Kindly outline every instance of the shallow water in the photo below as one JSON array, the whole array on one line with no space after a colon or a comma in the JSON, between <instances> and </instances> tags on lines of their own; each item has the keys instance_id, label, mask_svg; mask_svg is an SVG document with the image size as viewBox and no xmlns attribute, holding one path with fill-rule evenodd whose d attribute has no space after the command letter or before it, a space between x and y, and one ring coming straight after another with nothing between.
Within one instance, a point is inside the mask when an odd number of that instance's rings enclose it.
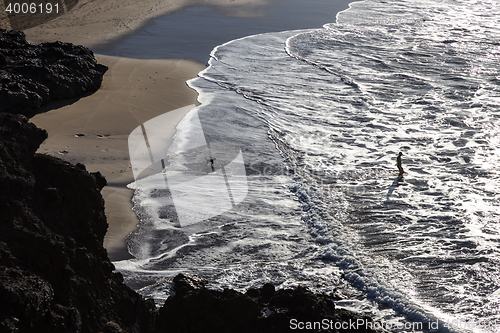
<instances>
[{"instance_id":1,"label":"shallow water","mask_svg":"<svg viewBox=\"0 0 500 333\"><path fill-rule=\"evenodd\" d=\"M142 28L134 33L106 43L93 51L103 54L133 58L150 59L176 58L193 59L205 64L209 59L210 53L216 46L235 39L257 34L309 28L316 28L326 23L335 21L337 12L348 8L349 0L272 0L268 5L243 7L241 10L246 13L250 13L249 17L235 17L233 13L226 10L209 7L191 7L177 13L156 18L150 21Z\"/></svg>"},{"instance_id":2,"label":"shallow water","mask_svg":"<svg viewBox=\"0 0 500 333\"><path fill-rule=\"evenodd\" d=\"M214 49L207 69L188 84L199 92L202 105L180 124L174 144L170 147L163 173L136 183L135 208L143 222L129 238L131 251L137 260L116 263L130 284L161 303L169 289L171 277L182 270L208 276L212 287L244 289L271 282L283 287L306 285L315 290L330 292L338 285L347 286L344 292L350 300L338 304L373 315L378 321L427 323L439 320L441 331L497 332L500 323L499 216L499 113L500 99L498 2L472 1L420 1L364 1L351 4L350 9L338 15L337 23L327 24L321 29L265 34L232 41ZM243 202L201 222L183 226L175 202L179 192L165 184L165 179L177 174L192 180L221 175L240 150L244 159L247 185ZM195 208L201 213L222 201L208 192L206 201L199 202ZM403 151L404 178L399 180L395 162L398 151ZM219 157L214 172L206 162L209 157Z\"/></svg>"}]
</instances>

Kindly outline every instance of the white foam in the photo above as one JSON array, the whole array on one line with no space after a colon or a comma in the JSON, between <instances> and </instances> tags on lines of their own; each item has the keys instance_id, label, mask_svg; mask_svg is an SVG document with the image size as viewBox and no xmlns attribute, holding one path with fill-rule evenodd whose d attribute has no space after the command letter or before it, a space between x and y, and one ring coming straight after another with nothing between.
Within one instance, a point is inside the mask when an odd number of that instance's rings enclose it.
<instances>
[{"instance_id":1,"label":"white foam","mask_svg":"<svg viewBox=\"0 0 500 333\"><path fill-rule=\"evenodd\" d=\"M493 84L495 61L499 60L491 41L498 37L498 25L493 14L477 9L495 5L453 1L419 1L359 2L351 5L351 9L338 15L338 24L325 25L324 29L254 36L227 43L214 50L210 66L188 84L200 93L197 123L192 115L180 128L192 133L203 127L210 147L212 142L229 138L242 147L242 155L232 154L237 164L245 163L251 173L247 184L241 181L227 158L223 164L231 178L227 186L249 193L245 199L232 195L241 204L210 221L183 230L186 240L170 246L162 237L176 240L175 228L152 231L149 253L156 253L147 268L167 274L183 269L208 275L216 288L230 287L244 289L270 280L282 286L328 284L329 279L343 277L366 297L361 300L341 303L379 318L401 322L401 314L416 321L445 321L449 323L498 318L498 239L498 173L498 133L499 123L493 111L499 108L498 86ZM194 157L175 153L205 146L203 141L191 146L180 138L170 162L184 172L195 167L206 168L202 161L186 167L185 161ZM197 196L185 201L186 208L194 200L201 209L206 205L198 188L188 180L186 189ZM395 156L403 150L404 181L396 178ZM151 208L150 215L158 219L162 204L149 203L147 190L142 200ZM155 252L156 243L162 243L168 254ZM147 292L153 294L166 286L161 283ZM226 200L226 192L213 188L214 193ZM274 148L278 148L283 159L278 158ZM379 310L379 304L391 310Z\"/></svg>"}]
</instances>

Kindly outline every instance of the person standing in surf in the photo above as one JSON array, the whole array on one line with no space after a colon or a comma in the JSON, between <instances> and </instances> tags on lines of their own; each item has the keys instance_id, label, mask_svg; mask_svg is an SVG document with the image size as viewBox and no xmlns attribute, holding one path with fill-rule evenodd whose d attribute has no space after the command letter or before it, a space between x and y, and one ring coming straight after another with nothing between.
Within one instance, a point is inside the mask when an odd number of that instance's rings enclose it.
<instances>
[{"instance_id":1,"label":"person standing in surf","mask_svg":"<svg viewBox=\"0 0 500 333\"><path fill-rule=\"evenodd\" d=\"M402 176L404 173L404 171L402 167L402 161L401 156L402 158L402 152L399 152L399 154L397 158L397 165L399 172L399 176Z\"/></svg>"},{"instance_id":2,"label":"person standing in surf","mask_svg":"<svg viewBox=\"0 0 500 333\"><path fill-rule=\"evenodd\" d=\"M214 165L215 167L214 161L217 159L213 158L210 158L209 160L211 167L212 171L215 171Z\"/></svg>"}]
</instances>

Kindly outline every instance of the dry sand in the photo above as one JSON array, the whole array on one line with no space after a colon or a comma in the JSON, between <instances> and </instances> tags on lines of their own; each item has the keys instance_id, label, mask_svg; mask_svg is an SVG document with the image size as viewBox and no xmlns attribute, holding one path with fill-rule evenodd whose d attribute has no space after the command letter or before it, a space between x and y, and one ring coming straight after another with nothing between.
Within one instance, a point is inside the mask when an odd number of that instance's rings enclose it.
<instances>
[{"instance_id":1,"label":"dry sand","mask_svg":"<svg viewBox=\"0 0 500 333\"><path fill-rule=\"evenodd\" d=\"M165 112L196 103L197 93L186 86L185 81L195 77L205 66L188 60L139 60L96 55L98 61L109 66L101 88L94 94L78 99L52 102L38 115L31 119L36 125L47 130L50 135L38 151L54 155L73 163L84 163L89 171L99 171L107 178L108 186L103 189L109 226L104 244L112 261L129 258L125 243L125 237L136 228L138 221L131 209L132 191L125 186L133 181L129 160L127 138L131 131L142 123ZM57 0L63 5L64 13L41 24L43 17L29 14L17 19L16 25L34 26L23 30L29 40L34 43L60 41L84 45L91 48L139 28L147 19L176 12L188 6L207 5L215 6L226 15L238 17L259 17L269 0L98 0ZM14 21L6 15L4 2L0 2L0 28L11 29ZM171 130L173 135L175 123L174 119Z\"/></svg>"},{"instance_id":2,"label":"dry sand","mask_svg":"<svg viewBox=\"0 0 500 333\"><path fill-rule=\"evenodd\" d=\"M63 3L61 15L44 23L24 30L29 41L37 43L41 42L58 40L93 47L101 44L122 34L129 33L140 27L146 19L152 18L171 13L177 12L182 9L191 6L207 5L217 7L226 15L237 17L258 17L264 13L263 9L267 6L269 0L140 0L58 0L53 2ZM0 2L0 28L11 29L12 25L5 12L4 2ZM29 27L30 21L37 23L42 16L38 14L28 14L24 20ZM72 8L66 12L64 8ZM22 27L22 22L17 24ZM75 7L70 6L76 3Z\"/></svg>"},{"instance_id":3,"label":"dry sand","mask_svg":"<svg viewBox=\"0 0 500 333\"><path fill-rule=\"evenodd\" d=\"M91 95L80 99L68 100L50 104L43 111L50 110L37 115L31 119L36 125L47 130L50 136L40 147L39 152L57 156L72 163L84 163L89 171L100 171L106 178L109 184L102 191L105 201L109 227L105 240L105 246L112 261L130 258L125 246L125 237L136 228L138 221L132 210L131 199L133 192L125 186L133 181L128 152L127 139L132 130L146 121L156 116L175 109L196 103L197 93L186 85L185 81L194 77L205 67L201 64L185 60L139 60L97 55L97 60L109 67L100 89ZM175 114L170 131L174 135L176 122L180 121L182 114Z\"/></svg>"}]
</instances>

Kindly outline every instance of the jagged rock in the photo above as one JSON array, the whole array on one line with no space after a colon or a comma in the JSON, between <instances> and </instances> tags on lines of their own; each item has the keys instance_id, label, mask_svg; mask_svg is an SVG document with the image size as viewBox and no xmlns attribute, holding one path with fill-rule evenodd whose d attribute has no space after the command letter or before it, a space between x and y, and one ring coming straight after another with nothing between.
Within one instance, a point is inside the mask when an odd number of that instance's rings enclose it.
<instances>
[{"instance_id":1,"label":"jagged rock","mask_svg":"<svg viewBox=\"0 0 500 333\"><path fill-rule=\"evenodd\" d=\"M40 143L47 137L47 133L29 122L23 115L0 114L0 298L0 332L34 333L43 332L128 332L163 332L244 332L277 333L290 331L291 319L303 322L356 320L360 318L369 319L343 310L336 309L330 295L317 295L304 288L289 290L276 290L272 284L265 284L261 289L251 289L245 294L233 290L215 291L206 288L206 281L194 275L179 275L174 278L173 294L158 312L152 300L146 301L123 283L123 276L115 271L102 244L107 228L103 200L100 191L106 182L100 173L89 173L83 164L73 165L53 157L35 153ZM322 332L338 332L333 328ZM374 332L370 330L356 330L356 332Z\"/></svg>"},{"instance_id":2,"label":"jagged rock","mask_svg":"<svg viewBox=\"0 0 500 333\"><path fill-rule=\"evenodd\" d=\"M152 332L157 311L153 302L148 302L124 284L121 274L113 272L114 268L102 244L107 228L103 199L100 192L106 181L99 173L91 174L80 166L75 166L56 158L34 153L48 134L29 122L24 116L0 113L0 300L0 332L121 332Z\"/></svg>"},{"instance_id":3,"label":"jagged rock","mask_svg":"<svg viewBox=\"0 0 500 333\"><path fill-rule=\"evenodd\" d=\"M100 86L107 67L97 63L93 54L88 48L67 43L58 42L50 43L44 43L36 45L28 43L23 32L0 30L0 112L19 113L27 114L32 113L38 108L50 101L78 97L88 92L96 91Z\"/></svg>"},{"instance_id":4,"label":"jagged rock","mask_svg":"<svg viewBox=\"0 0 500 333\"><path fill-rule=\"evenodd\" d=\"M176 295L181 296L185 295L189 292L205 287L206 281L195 275L188 274L184 274L180 273L173 279L173 286L172 290Z\"/></svg>"},{"instance_id":5,"label":"jagged rock","mask_svg":"<svg viewBox=\"0 0 500 333\"><path fill-rule=\"evenodd\" d=\"M298 323L321 323L322 328L309 330L308 332L380 332L366 327L358 327L354 330L344 329L337 330L334 323L359 323L358 319L364 322L372 322L369 317L359 315L349 311L335 308L331 295L321 294L316 294L303 287L289 290L280 290L276 291L274 286L268 283L259 289L250 289L245 294L232 290L216 291L205 288L206 282L196 276L179 274L173 280L173 290L175 294L169 297L161 309L156 332L190 333L201 332L228 333L232 332L253 333L277 333L293 331L294 324L293 319Z\"/></svg>"},{"instance_id":6,"label":"jagged rock","mask_svg":"<svg viewBox=\"0 0 500 333\"><path fill-rule=\"evenodd\" d=\"M174 295L169 297L161 309L157 310L153 300L145 300L124 284L123 276L115 271L103 246L103 241L107 228L103 199L99 191L106 185L106 180L99 172L89 173L83 164L72 165L57 158L34 153L48 134L29 122L25 116L0 112L0 332L25 333L94 332L99 333L234 332L271 333L289 332L292 319L311 322L319 320L344 321L371 320L345 310L336 309L331 296L315 294L304 288L289 290L276 290L272 284L265 284L261 289L251 289L245 294L232 290L216 291L205 288L206 281L194 275L178 275L174 280ZM0 108L13 113L30 111L53 98L68 98L99 87L105 69L95 63L92 53L85 48L57 42L35 46L27 45L23 33L0 31ZM346 330L328 329L321 332L350 332ZM356 333L375 332L357 328Z\"/></svg>"}]
</instances>

